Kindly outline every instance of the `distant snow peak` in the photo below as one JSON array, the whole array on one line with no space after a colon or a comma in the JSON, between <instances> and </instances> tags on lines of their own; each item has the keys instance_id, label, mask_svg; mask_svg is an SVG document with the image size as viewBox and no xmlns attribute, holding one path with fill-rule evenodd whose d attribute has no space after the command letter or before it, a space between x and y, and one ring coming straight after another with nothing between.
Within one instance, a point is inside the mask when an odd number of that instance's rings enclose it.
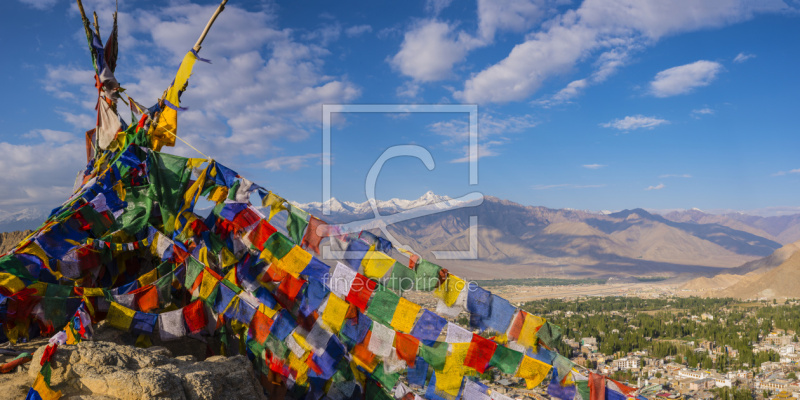
<instances>
[{"instance_id":1,"label":"distant snow peak","mask_svg":"<svg viewBox=\"0 0 800 400\"><path fill-rule=\"evenodd\" d=\"M388 200L370 199L362 203L350 202L346 201L342 202L333 197L325 202L312 202L304 204L297 204L298 207L306 209L321 209L326 202L329 206L331 212L340 213L362 214L372 212L372 207L371 202L378 209L385 212L397 212L426 206L435 205L435 207L443 209L452 207L460 202L444 195L437 195L432 191L428 191L417 199L413 200L394 198Z\"/></svg>"}]
</instances>

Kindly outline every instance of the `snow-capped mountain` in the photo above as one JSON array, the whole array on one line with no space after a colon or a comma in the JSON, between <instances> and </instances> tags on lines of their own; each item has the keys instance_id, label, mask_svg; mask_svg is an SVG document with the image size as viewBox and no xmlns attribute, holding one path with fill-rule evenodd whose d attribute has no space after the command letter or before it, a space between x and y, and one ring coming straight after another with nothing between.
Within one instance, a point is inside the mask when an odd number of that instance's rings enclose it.
<instances>
[{"instance_id":1,"label":"snow-capped mountain","mask_svg":"<svg viewBox=\"0 0 800 400\"><path fill-rule=\"evenodd\" d=\"M382 213L386 213L390 214L419 208L428 206L432 206L437 209L445 209L457 206L468 200L454 199L447 196L437 195L432 191L428 191L419 198L414 200L409 200L394 198L387 200L373 200L378 209ZM350 202L346 201L342 202L332 197L327 203L332 213L340 214L342 213L356 216L366 214L372 214L373 210L369 200L362 203ZM294 203L299 207L316 214L323 208L323 202L312 202L304 204Z\"/></svg>"},{"instance_id":2,"label":"snow-capped mountain","mask_svg":"<svg viewBox=\"0 0 800 400\"><path fill-rule=\"evenodd\" d=\"M0 232L5 232L34 229L43 223L47 216L45 212L37 208L24 208L17 211L11 212L0 210Z\"/></svg>"}]
</instances>

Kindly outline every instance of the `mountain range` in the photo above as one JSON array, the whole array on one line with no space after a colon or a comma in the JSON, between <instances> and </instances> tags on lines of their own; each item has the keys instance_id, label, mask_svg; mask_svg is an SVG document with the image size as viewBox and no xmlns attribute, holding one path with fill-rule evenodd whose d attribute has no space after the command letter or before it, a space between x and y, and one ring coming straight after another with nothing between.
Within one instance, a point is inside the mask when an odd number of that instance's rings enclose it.
<instances>
[{"instance_id":1,"label":"mountain range","mask_svg":"<svg viewBox=\"0 0 800 400\"><path fill-rule=\"evenodd\" d=\"M557 277L575 278L625 276L660 276L664 277L710 275L769 255L800 233L800 215L780 217L727 216L723 218L693 210L659 215L641 209L625 210L617 212L596 212L523 205L489 196L471 200L458 200L428 192L417 200L396 199L373 202L380 215L400 220L387 227L388 232L400 242L429 259L465 277L473 279L498 278L498 268L502 268L502 278ZM330 214L322 217L332 223L348 223L375 218L371 203L344 202L332 198L329 202ZM463 260L436 260L433 251L464 251L470 248L470 216L477 216L477 259ZM297 205L316 215L322 216L323 203L308 203Z\"/></svg>"},{"instance_id":2,"label":"mountain range","mask_svg":"<svg viewBox=\"0 0 800 400\"><path fill-rule=\"evenodd\" d=\"M800 214L767 217L737 213L711 214L695 209L659 213L639 209L605 212L527 206L494 197L473 195L455 199L428 192L419 198L411 200L395 199L358 203L331 199L328 203L330 215L323 215L323 203L315 202L296 205L332 223L349 224L378 233L373 206L388 224L387 231L401 244L466 278L473 279L550 277L574 278L637 277L663 277L700 278L689 283L704 288L723 288L739 281L741 276L768 265L770 269L785 261L772 253L782 254L781 246L800 240ZM0 233L36 228L47 216L40 210L30 208L12 213L0 211ZM470 251L470 217L477 217L477 232L472 241L477 245L477 258L458 260L436 259L435 251ZM277 226L285 224L285 213L278 213L272 223Z\"/></svg>"}]
</instances>

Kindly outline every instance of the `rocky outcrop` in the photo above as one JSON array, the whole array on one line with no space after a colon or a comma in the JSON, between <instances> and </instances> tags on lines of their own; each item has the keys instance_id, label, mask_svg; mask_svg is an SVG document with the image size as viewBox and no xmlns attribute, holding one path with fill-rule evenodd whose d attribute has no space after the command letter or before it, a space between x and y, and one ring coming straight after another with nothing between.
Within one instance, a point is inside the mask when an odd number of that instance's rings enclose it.
<instances>
[{"instance_id":1,"label":"rocky outcrop","mask_svg":"<svg viewBox=\"0 0 800 400\"><path fill-rule=\"evenodd\" d=\"M4 232L0 233L0 254L4 254L16 246L20 242L29 235L33 231L29 230L21 231Z\"/></svg>"},{"instance_id":2,"label":"rocky outcrop","mask_svg":"<svg viewBox=\"0 0 800 400\"><path fill-rule=\"evenodd\" d=\"M198 362L192 355L174 357L165 347L155 346L146 349L100 341L85 341L75 345L60 345L51 362L52 368L51 385L54 390L61 390L65 399L103 400L108 399L182 399L199 400L222 399L264 399L263 391L254 374L250 361L242 355L232 357L214 356ZM27 373L32 383L41 368L40 361L45 348L41 346L35 353Z\"/></svg>"}]
</instances>

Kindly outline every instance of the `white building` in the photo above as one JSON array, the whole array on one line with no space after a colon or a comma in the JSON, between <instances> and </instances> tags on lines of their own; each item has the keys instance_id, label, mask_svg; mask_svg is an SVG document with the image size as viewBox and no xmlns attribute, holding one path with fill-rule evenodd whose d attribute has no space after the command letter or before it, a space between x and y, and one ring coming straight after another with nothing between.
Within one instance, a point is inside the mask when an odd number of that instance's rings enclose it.
<instances>
[{"instance_id":1,"label":"white building","mask_svg":"<svg viewBox=\"0 0 800 400\"><path fill-rule=\"evenodd\" d=\"M638 369L640 365L639 358L635 357L625 357L612 361L612 365L614 369L619 370L629 370Z\"/></svg>"}]
</instances>

